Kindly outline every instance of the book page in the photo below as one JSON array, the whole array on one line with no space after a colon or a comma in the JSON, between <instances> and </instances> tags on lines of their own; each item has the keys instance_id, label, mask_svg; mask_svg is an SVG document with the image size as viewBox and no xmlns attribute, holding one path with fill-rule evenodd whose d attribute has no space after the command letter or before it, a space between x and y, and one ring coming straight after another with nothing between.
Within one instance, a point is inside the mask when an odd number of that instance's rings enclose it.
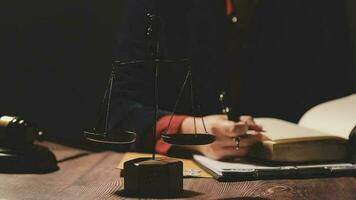
<instances>
[{"instance_id":1,"label":"book page","mask_svg":"<svg viewBox=\"0 0 356 200\"><path fill-rule=\"evenodd\" d=\"M324 139L338 139L334 135L307 128L302 127L294 123L274 118L255 118L256 123L262 126L265 131L263 134L265 135L274 142L289 142L306 141Z\"/></svg>"},{"instance_id":2,"label":"book page","mask_svg":"<svg viewBox=\"0 0 356 200\"><path fill-rule=\"evenodd\" d=\"M356 92L355 94L334 100L323 103L316 106L312 108L303 115L298 124L304 127L310 128L337 135L346 139L348 139L349 135L351 131L356 125Z\"/></svg>"}]
</instances>

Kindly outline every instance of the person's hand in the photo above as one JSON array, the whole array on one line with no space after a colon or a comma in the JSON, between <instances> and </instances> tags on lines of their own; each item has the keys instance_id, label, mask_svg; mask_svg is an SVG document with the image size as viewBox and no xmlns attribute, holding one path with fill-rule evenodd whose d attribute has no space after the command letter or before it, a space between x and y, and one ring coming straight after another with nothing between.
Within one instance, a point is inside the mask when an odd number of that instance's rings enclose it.
<instances>
[{"instance_id":1,"label":"person's hand","mask_svg":"<svg viewBox=\"0 0 356 200\"><path fill-rule=\"evenodd\" d=\"M210 115L204 117L205 129L201 118L196 117L196 133L203 133L207 132L216 135L216 141L208 145L186 146L185 147L191 150L196 151L206 156L214 159L219 160L236 157L242 157L247 155L250 147L254 144L263 140L264 136L259 132L263 131L261 127L256 124L251 116L244 116L240 117L240 121L236 122L228 120L226 115ZM183 122L181 126L181 133L195 133L194 122L194 117L187 117ZM238 147L236 143L236 138L240 139Z\"/></svg>"}]
</instances>

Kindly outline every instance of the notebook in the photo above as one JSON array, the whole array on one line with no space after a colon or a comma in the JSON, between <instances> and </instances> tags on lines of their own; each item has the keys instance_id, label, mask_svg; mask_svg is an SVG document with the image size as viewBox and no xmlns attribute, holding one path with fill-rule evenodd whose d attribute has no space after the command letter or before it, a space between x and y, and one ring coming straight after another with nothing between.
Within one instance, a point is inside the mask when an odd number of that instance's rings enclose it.
<instances>
[{"instance_id":1,"label":"notebook","mask_svg":"<svg viewBox=\"0 0 356 200\"><path fill-rule=\"evenodd\" d=\"M292 164L280 165L271 165L260 163L255 162L245 159L237 159L233 161L225 162L227 161L217 161L201 155L193 155L193 158L198 165L199 165L219 181L238 181L249 180L268 179L301 178L327 177L340 176L352 176L356 175L356 164L350 162L338 163L315 164L311 165L296 165Z\"/></svg>"}]
</instances>

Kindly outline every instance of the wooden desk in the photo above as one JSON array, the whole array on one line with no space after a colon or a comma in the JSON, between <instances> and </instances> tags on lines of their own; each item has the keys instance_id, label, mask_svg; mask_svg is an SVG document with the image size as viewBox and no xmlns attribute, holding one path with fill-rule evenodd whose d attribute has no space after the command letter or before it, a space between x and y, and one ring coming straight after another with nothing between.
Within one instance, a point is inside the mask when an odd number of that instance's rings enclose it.
<instances>
[{"instance_id":1,"label":"wooden desk","mask_svg":"<svg viewBox=\"0 0 356 200\"><path fill-rule=\"evenodd\" d=\"M41 200L56 199L90 200L93 199L123 199L122 193L123 187L123 180L120 176L120 170L115 168L122 155L119 153L108 151L97 153L92 153L87 151L46 142L41 144L48 147L56 154L60 169L55 172L47 174L0 174L0 199L31 199ZM190 178L184 180L184 194L179 198L212 199L316 199L338 199L342 200L351 199L356 199L356 178L352 177L341 177L339 178L309 179L299 180L281 180L259 181L231 182L227 183L219 182L209 178Z\"/></svg>"}]
</instances>

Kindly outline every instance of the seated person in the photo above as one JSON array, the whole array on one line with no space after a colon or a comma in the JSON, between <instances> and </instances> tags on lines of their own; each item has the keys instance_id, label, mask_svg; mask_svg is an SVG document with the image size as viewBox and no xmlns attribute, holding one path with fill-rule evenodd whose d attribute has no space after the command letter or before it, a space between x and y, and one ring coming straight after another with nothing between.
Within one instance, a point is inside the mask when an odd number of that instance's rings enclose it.
<instances>
[{"instance_id":1,"label":"seated person","mask_svg":"<svg viewBox=\"0 0 356 200\"><path fill-rule=\"evenodd\" d=\"M169 129L168 124L173 107L188 69L186 63L161 64L159 71L159 106L156 136L157 141L155 147L156 152L167 155L183 151L195 152L200 153L214 159L222 159L245 156L248 152L250 146L262 140L263 135L259 132L263 129L256 124L251 116L242 116L235 121L228 119L226 115L221 114L221 106L219 100L219 95L223 91L229 91L231 69L233 65L226 50L227 28L230 22L227 17L225 1L206 0L202 1L197 1L129 0L124 3L124 9L118 31L114 54L114 59L120 61L143 60L147 55L147 51L150 47L146 37L147 21L147 13L152 12L160 17L161 29L159 30L160 52L159 57L169 59L188 58L191 65L196 112L200 117L196 118L197 133L205 133L205 127L207 132L215 135L217 140L209 145L185 146L173 146L162 141L159 134L166 133L170 134L179 133L195 133L195 128L189 89L188 87L183 94ZM152 130L154 122L154 67L140 64L121 67L117 68L117 84L114 88L110 121L110 129L117 129L130 130L137 133L137 139L130 150L144 151L152 148L151 141ZM237 147L236 141L236 137L240 139ZM247 134L247 130L253 130L252 133ZM204 125L201 117L204 116Z\"/></svg>"}]
</instances>

